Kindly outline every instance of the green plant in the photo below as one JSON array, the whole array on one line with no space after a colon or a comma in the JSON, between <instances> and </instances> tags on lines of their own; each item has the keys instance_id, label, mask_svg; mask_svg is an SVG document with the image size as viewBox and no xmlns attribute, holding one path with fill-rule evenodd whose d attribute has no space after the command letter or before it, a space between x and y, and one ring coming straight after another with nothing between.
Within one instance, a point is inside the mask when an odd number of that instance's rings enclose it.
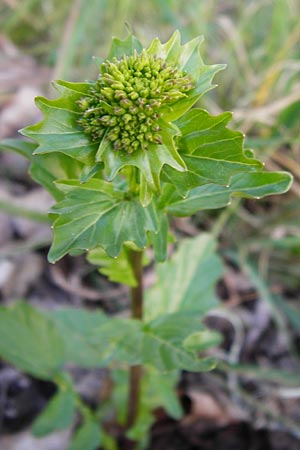
<instances>
[{"instance_id":1,"label":"green plant","mask_svg":"<svg viewBox=\"0 0 300 450\"><path fill-rule=\"evenodd\" d=\"M128 394L117 389L114 399L120 405L124 404L124 395L128 397L127 411L119 406L119 420L124 426L128 436L141 447L145 430L153 419L150 411L161 404L173 417L180 417L181 409L173 390L180 369L196 371L211 370L216 364L215 359L198 354L219 342L219 336L204 328L200 321L206 312L218 304L212 290L223 268L215 252L215 238L206 233L192 240L183 241L170 261L165 262L170 239L169 216L189 217L201 209L221 208L229 204L231 196L254 198L285 192L291 184L291 176L283 172L266 172L261 162L254 158L251 151L243 148L243 135L226 127L232 115L227 112L216 116L194 106L203 94L213 88L212 79L224 67L220 65L206 66L199 55L200 37L181 45L179 32L175 33L165 45L156 38L146 50L131 33L123 42L114 38L107 61L96 58L100 71L99 80L79 83L57 81L54 85L61 96L57 99L37 98L36 103L45 116L40 123L25 128L21 133L35 142L8 140L1 142L4 149L17 151L30 160L32 177L52 194L56 202L50 212L53 223L54 238L49 253L49 261L53 263L68 254L86 253L90 262L100 266L100 271L110 279L130 286L132 305L132 318L110 318L102 313L68 309L51 312L38 311L22 302L10 309L2 308L0 318L1 327L0 355L21 369L39 377L53 380L59 387L58 392L35 423L33 430L38 435L71 426L76 408L82 413L82 424L68 449L96 450L101 436L105 448L116 448L106 433L99 428L99 418L105 419L106 409L103 405L95 416L81 401L63 367L68 361L86 367L112 367L112 377L118 380L128 378L126 367L130 367ZM145 294L143 287L144 250L152 247L157 266L157 283Z\"/></svg>"}]
</instances>

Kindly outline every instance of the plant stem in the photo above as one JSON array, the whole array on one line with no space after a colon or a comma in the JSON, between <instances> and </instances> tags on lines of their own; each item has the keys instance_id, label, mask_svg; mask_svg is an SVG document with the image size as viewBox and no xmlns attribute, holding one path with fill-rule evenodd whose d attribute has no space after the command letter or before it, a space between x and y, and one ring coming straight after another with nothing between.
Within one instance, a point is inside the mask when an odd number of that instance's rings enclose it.
<instances>
[{"instance_id":1,"label":"plant stem","mask_svg":"<svg viewBox=\"0 0 300 450\"><path fill-rule=\"evenodd\" d=\"M142 264L143 252L139 251L131 251L129 255L134 275L138 286L131 288L131 310L132 318L140 320L142 319L143 311L143 269ZM140 393L140 388L142 373L142 366L139 365L130 367L129 380L129 393L128 398L127 421L126 425L127 429L133 426L136 420L138 412Z\"/></svg>"}]
</instances>

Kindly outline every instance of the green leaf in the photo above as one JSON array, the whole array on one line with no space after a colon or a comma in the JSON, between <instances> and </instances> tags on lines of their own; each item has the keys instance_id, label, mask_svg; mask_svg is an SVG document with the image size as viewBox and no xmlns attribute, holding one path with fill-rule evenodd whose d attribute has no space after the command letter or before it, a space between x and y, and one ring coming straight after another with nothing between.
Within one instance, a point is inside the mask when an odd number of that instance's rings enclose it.
<instances>
[{"instance_id":1,"label":"green leaf","mask_svg":"<svg viewBox=\"0 0 300 450\"><path fill-rule=\"evenodd\" d=\"M33 156L30 170L30 174L35 181L40 184L53 196L55 200L61 200L63 197L62 193L57 187L55 183L57 179L74 178L79 178L82 170L82 164L63 154L53 153L54 154L38 155Z\"/></svg>"},{"instance_id":2,"label":"green leaf","mask_svg":"<svg viewBox=\"0 0 300 450\"><path fill-rule=\"evenodd\" d=\"M186 337L192 332L202 328L199 318L192 314L178 314L165 316L146 325L136 320L130 319L110 319L103 315L68 309L63 310L52 312L51 316L65 340L66 350L65 361L74 363L88 367L95 367L106 366L113 363L125 362L131 365L143 363L148 363L160 370L167 371L177 368L184 368L192 370L206 370L212 367L212 360L201 361L194 355L184 350L181 344Z\"/></svg>"},{"instance_id":3,"label":"green leaf","mask_svg":"<svg viewBox=\"0 0 300 450\"><path fill-rule=\"evenodd\" d=\"M148 441L148 436L151 426L155 420L154 410L158 408L164 408L167 413L172 417L177 420L181 418L183 413L175 388L178 381L179 375L178 371L170 372L164 374L148 366L142 379L141 386L141 392L137 419L136 420L134 425L127 434L128 437L139 442L139 443Z\"/></svg>"},{"instance_id":4,"label":"green leaf","mask_svg":"<svg viewBox=\"0 0 300 450\"><path fill-rule=\"evenodd\" d=\"M96 450L100 446L101 440L101 430L98 423L91 419L89 419L78 429L69 446L66 450Z\"/></svg>"},{"instance_id":5,"label":"green leaf","mask_svg":"<svg viewBox=\"0 0 300 450\"><path fill-rule=\"evenodd\" d=\"M60 335L54 324L40 312L24 302L18 302L12 308L0 307L0 356L7 361L22 370L40 378L47 379L51 379L60 369L64 360L64 345L63 340Z\"/></svg>"},{"instance_id":6,"label":"green leaf","mask_svg":"<svg viewBox=\"0 0 300 450\"><path fill-rule=\"evenodd\" d=\"M169 41L163 45L158 38L154 39L147 50L148 54L156 56L165 60L169 63L176 65L179 69L184 71L191 75L195 83L195 87L189 93L187 97L179 100L170 107L165 109L163 113L164 120L168 121L172 121L177 119L196 103L203 94L215 87L211 83L213 78L219 71L224 69L225 65L220 64L207 66L202 61L199 48L203 40L202 36L196 38L183 45L180 42L180 35L179 31L175 31Z\"/></svg>"},{"instance_id":7,"label":"green leaf","mask_svg":"<svg viewBox=\"0 0 300 450\"><path fill-rule=\"evenodd\" d=\"M141 350L142 324L135 320L111 318L100 312L90 312L79 309L66 308L55 311L47 312L47 316L54 322L64 340L65 348L65 363L70 363L85 367L105 367L114 362L125 362L131 364L135 364L141 362Z\"/></svg>"},{"instance_id":8,"label":"green leaf","mask_svg":"<svg viewBox=\"0 0 300 450\"><path fill-rule=\"evenodd\" d=\"M289 189L292 182L292 176L285 172L256 172L250 173L236 174L231 178L229 186L222 186L214 184L210 184L196 188L191 190L183 200L180 195L174 192L174 190L166 189L162 196L161 201L167 206L167 210L170 214L183 217L192 215L200 210L221 208L230 204L230 199L231 195L249 198L260 198L269 195L280 194L285 192Z\"/></svg>"},{"instance_id":9,"label":"green leaf","mask_svg":"<svg viewBox=\"0 0 300 450\"><path fill-rule=\"evenodd\" d=\"M126 362L131 365L135 365L141 363L142 356L141 352L142 328L140 321L129 319L111 319L108 323L93 330L90 336L90 340L98 351L101 352L108 363L117 362Z\"/></svg>"},{"instance_id":10,"label":"green leaf","mask_svg":"<svg viewBox=\"0 0 300 450\"><path fill-rule=\"evenodd\" d=\"M125 284L132 287L135 287L137 283L136 282L132 268L132 267L128 258L128 254L127 250L124 245L122 251L117 258L110 258L107 254L102 247L98 247L88 252L87 258L90 263L99 266L99 272L104 275L107 276L110 281Z\"/></svg>"},{"instance_id":11,"label":"green leaf","mask_svg":"<svg viewBox=\"0 0 300 450\"><path fill-rule=\"evenodd\" d=\"M14 139L8 138L0 141L0 146L1 150L9 151L13 151L19 154L29 160L31 160L33 151L37 148L37 144L19 139Z\"/></svg>"},{"instance_id":12,"label":"green leaf","mask_svg":"<svg viewBox=\"0 0 300 450\"><path fill-rule=\"evenodd\" d=\"M177 394L175 390L179 379L179 373L176 371L164 374L148 366L146 372L142 380L142 397L141 402L142 404L146 403L148 408L153 411L156 408L163 407L170 416L178 420L182 417L183 411Z\"/></svg>"},{"instance_id":13,"label":"green leaf","mask_svg":"<svg viewBox=\"0 0 300 450\"><path fill-rule=\"evenodd\" d=\"M51 399L46 407L38 417L33 424L32 431L35 436L41 437L51 433L55 431L64 429L69 428L72 424L75 412L76 402L76 397L73 391L69 389L65 390L61 390Z\"/></svg>"},{"instance_id":14,"label":"green leaf","mask_svg":"<svg viewBox=\"0 0 300 450\"><path fill-rule=\"evenodd\" d=\"M191 334L184 339L183 346L186 350L191 351L198 351L198 352L206 350L211 347L218 346L222 342L223 338L222 334L212 330L208 330L208 329L197 332Z\"/></svg>"},{"instance_id":15,"label":"green leaf","mask_svg":"<svg viewBox=\"0 0 300 450\"><path fill-rule=\"evenodd\" d=\"M102 325L106 324L109 320L106 315L97 310L92 312L81 309L68 308L64 308L53 311L47 313L47 315L54 323L60 334L64 342L65 350L65 354L64 359L65 363L71 363L83 367L103 367L103 353L98 351L89 339L92 330Z\"/></svg>"},{"instance_id":16,"label":"green leaf","mask_svg":"<svg viewBox=\"0 0 300 450\"><path fill-rule=\"evenodd\" d=\"M133 35L129 33L125 40L121 40L115 37L113 38L111 48L108 56L108 60L114 57L118 59L119 59L124 55L133 55L135 50L139 53L140 52L142 51L143 47L139 40Z\"/></svg>"},{"instance_id":17,"label":"green leaf","mask_svg":"<svg viewBox=\"0 0 300 450\"><path fill-rule=\"evenodd\" d=\"M33 179L44 187L57 201L63 198L62 192L55 186L55 181L58 179L71 178L78 178L82 170L82 164L61 153L54 153L42 155L33 155L34 152L38 145L33 143L18 139L5 139L0 142L0 148L7 151L14 151L20 154L30 161L30 173Z\"/></svg>"},{"instance_id":18,"label":"green leaf","mask_svg":"<svg viewBox=\"0 0 300 450\"><path fill-rule=\"evenodd\" d=\"M214 288L215 284L222 273L222 265L220 260L215 251L216 246L216 242L212 236L206 233L204 233L196 238L183 240L180 244L177 251L173 256L171 260L161 265L157 264L157 283L150 289L146 292L145 307L145 320L151 320L163 314L172 313L178 311L198 311L200 315L204 313L218 304L214 292Z\"/></svg>"},{"instance_id":19,"label":"green leaf","mask_svg":"<svg viewBox=\"0 0 300 450\"><path fill-rule=\"evenodd\" d=\"M118 256L125 241L133 242L139 248L144 248L147 243L146 231L156 231L158 224L152 206L147 209L142 207L137 199L126 199L122 191L114 190L112 184L101 180L93 179L84 184L74 180L60 182L59 187L66 193L66 197L52 208L52 212L60 216L54 223L54 240L48 256L51 263L56 261L71 251L82 251L102 246L110 257Z\"/></svg>"},{"instance_id":20,"label":"green leaf","mask_svg":"<svg viewBox=\"0 0 300 450\"><path fill-rule=\"evenodd\" d=\"M37 124L33 125L21 130L22 134L36 141L40 145L35 149L34 154L43 154L60 152L68 156L86 164L90 164L94 163L94 157L98 147L99 143L92 142L80 128L77 122L81 116L80 109L77 102L84 96L90 95L91 83L70 83L62 81L57 81L54 86L59 92L63 94L60 98L53 100L41 97L36 97L36 103L39 108L44 114L44 119Z\"/></svg>"},{"instance_id":21,"label":"green leaf","mask_svg":"<svg viewBox=\"0 0 300 450\"><path fill-rule=\"evenodd\" d=\"M196 354L185 350L182 344L185 338L192 332L201 329L201 325L199 315L195 315L195 311L188 313L179 313L164 315L148 323L144 327L144 331L142 351L142 355L144 364L149 364L161 371L170 371L178 369L183 369L191 371L208 371L215 367L215 361L211 358L198 358Z\"/></svg>"},{"instance_id":22,"label":"green leaf","mask_svg":"<svg viewBox=\"0 0 300 450\"><path fill-rule=\"evenodd\" d=\"M215 361L211 358L205 358L199 359L196 354L185 350L182 344L184 339L192 332L203 328L200 322L199 316L195 318L195 312L187 314L172 314L164 316L155 321L145 324L139 321L131 319L113 319L101 326L91 332L90 341L102 355L107 364L124 362L131 365L144 364L148 364L163 372L171 371L177 369L184 369L194 371L210 370L215 366Z\"/></svg>"},{"instance_id":23,"label":"green leaf","mask_svg":"<svg viewBox=\"0 0 300 450\"><path fill-rule=\"evenodd\" d=\"M167 215L162 211L159 218L160 222L160 226L158 231L154 232L150 231L149 234L150 241L153 247L154 253L154 257L156 262L163 262L167 259L168 241L168 236L169 227Z\"/></svg>"},{"instance_id":24,"label":"green leaf","mask_svg":"<svg viewBox=\"0 0 300 450\"><path fill-rule=\"evenodd\" d=\"M291 186L293 179L289 173L285 172L261 172L257 173L238 174L232 177L229 188L235 196L260 199L260 198L265 196L285 193Z\"/></svg>"},{"instance_id":25,"label":"green leaf","mask_svg":"<svg viewBox=\"0 0 300 450\"><path fill-rule=\"evenodd\" d=\"M185 164L175 149L170 143L173 139L169 138L163 145L157 145L151 144L147 151L140 149L134 152L129 157L126 151L114 151L112 147L111 143L107 142L103 145L99 147L97 154L96 159L105 163L105 170L109 181L112 181L119 172L121 170L126 167L131 166L138 168L149 190L153 192L158 192L160 189L160 174L164 165L167 165L175 169L177 173L185 170ZM147 191L141 189L140 194L140 199L143 206L146 206L151 201L151 197ZM175 129L171 128L173 133Z\"/></svg>"},{"instance_id":26,"label":"green leaf","mask_svg":"<svg viewBox=\"0 0 300 450\"><path fill-rule=\"evenodd\" d=\"M231 176L237 173L262 170L263 166L261 162L253 158L246 157L243 145L244 138L242 133L228 129L227 126L233 114L227 112L216 116L211 116L207 111L196 108L183 115L176 123L182 134L179 143L179 149L189 171L180 175L171 168L166 167L164 172L167 180L176 186L183 195L191 188L208 183L214 183L223 185L227 185Z\"/></svg>"},{"instance_id":27,"label":"green leaf","mask_svg":"<svg viewBox=\"0 0 300 450\"><path fill-rule=\"evenodd\" d=\"M84 183L88 181L88 180L96 175L101 178L101 177L100 173L104 166L103 163L97 163L90 166L84 166L80 178L80 182ZM61 179L64 177L60 177Z\"/></svg>"}]
</instances>

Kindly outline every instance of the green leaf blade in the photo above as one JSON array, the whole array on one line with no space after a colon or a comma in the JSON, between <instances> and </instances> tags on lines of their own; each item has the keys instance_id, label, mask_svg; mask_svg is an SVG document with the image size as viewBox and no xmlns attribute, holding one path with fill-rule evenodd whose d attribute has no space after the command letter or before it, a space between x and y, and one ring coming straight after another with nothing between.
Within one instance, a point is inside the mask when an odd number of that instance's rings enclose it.
<instances>
[{"instance_id":1,"label":"green leaf blade","mask_svg":"<svg viewBox=\"0 0 300 450\"><path fill-rule=\"evenodd\" d=\"M99 266L99 272L104 275L107 276L110 281L125 284L130 286L134 288L137 284L125 247L122 250L120 254L117 258L113 258L109 257L105 251L101 247L97 247L89 252L87 258L90 263Z\"/></svg>"},{"instance_id":2,"label":"green leaf blade","mask_svg":"<svg viewBox=\"0 0 300 450\"><path fill-rule=\"evenodd\" d=\"M46 407L38 417L33 424L32 431L35 436L40 437L44 436L58 430L62 430L71 427L74 418L76 403L76 396L72 390L66 389L68 390L61 390L51 399Z\"/></svg>"},{"instance_id":3,"label":"green leaf blade","mask_svg":"<svg viewBox=\"0 0 300 450\"><path fill-rule=\"evenodd\" d=\"M182 133L179 143L179 147L188 170L186 176L179 180L179 191L184 188L184 181L188 187L192 188L192 182L196 183L194 187L210 182L222 185L227 185L231 177L237 173L254 171L258 171L264 169L262 163L256 159L247 157L243 145L244 138L242 134L227 128L228 123L231 118L231 113L224 113L217 116L213 116L201 109L196 108L186 113L176 124ZM177 186L176 178L177 174L169 169L167 173L171 182Z\"/></svg>"},{"instance_id":4,"label":"green leaf blade","mask_svg":"<svg viewBox=\"0 0 300 450\"><path fill-rule=\"evenodd\" d=\"M174 313L178 311L198 311L200 317L207 311L218 304L213 290L216 282L222 273L222 265L220 260L215 253L216 243L213 237L206 233L204 233L197 238L184 240L180 245L177 252L173 256L171 260L161 265L157 265L157 275L158 279L156 284L146 292L145 305L145 320L148 321L160 316L160 315Z\"/></svg>"},{"instance_id":5,"label":"green leaf blade","mask_svg":"<svg viewBox=\"0 0 300 450\"><path fill-rule=\"evenodd\" d=\"M119 59L124 55L133 55L133 54L135 50L139 53L142 51L143 47L139 40L131 33L130 32L126 38L127 39L121 40L115 37L113 38L111 48L108 56L108 60L114 57L118 59Z\"/></svg>"},{"instance_id":6,"label":"green leaf blade","mask_svg":"<svg viewBox=\"0 0 300 450\"><path fill-rule=\"evenodd\" d=\"M193 324L191 315L187 318L185 314L176 314L160 318L160 323L152 323L148 324L144 331L142 352L144 364L149 364L160 371L165 372L181 369L192 371L208 371L215 367L215 361L211 358L199 358L196 354L185 350L182 344L183 338L195 324ZM197 328L200 328L199 318L197 321Z\"/></svg>"},{"instance_id":7,"label":"green leaf blade","mask_svg":"<svg viewBox=\"0 0 300 450\"><path fill-rule=\"evenodd\" d=\"M99 352L90 340L91 331L106 324L109 320L104 314L99 311L90 312L81 309L67 308L63 308L51 312L47 312L47 315L57 328L63 340L65 349L64 362L78 365L79 366L87 368L92 367L102 367L105 365L103 353Z\"/></svg>"},{"instance_id":8,"label":"green leaf blade","mask_svg":"<svg viewBox=\"0 0 300 450\"><path fill-rule=\"evenodd\" d=\"M168 202L167 209L170 214L182 217L189 216L196 213L201 210L210 209L214 209L224 207L230 204L232 196L251 198L257 199L266 196L284 193L289 189L292 182L292 176L285 172L263 172L259 172L236 174L231 178L229 186L222 186L214 184L209 184L192 189L185 198L183 198L173 193L173 195L168 197Z\"/></svg>"},{"instance_id":9,"label":"green leaf blade","mask_svg":"<svg viewBox=\"0 0 300 450\"><path fill-rule=\"evenodd\" d=\"M111 183L100 180L92 179L83 184L75 180L60 183L59 186L66 194L65 198L54 206L51 211L59 216L54 223L54 240L48 256L51 263L56 261L71 251L85 251L101 245L110 257L117 257L120 253L123 244L128 241L133 243L141 249L147 245L147 231L157 231L158 224L156 215L152 212L153 207L143 208L136 198L126 199L123 192L114 189Z\"/></svg>"},{"instance_id":10,"label":"green leaf blade","mask_svg":"<svg viewBox=\"0 0 300 450\"><path fill-rule=\"evenodd\" d=\"M67 449L68 450L96 450L100 446L101 442L101 430L99 424L90 418L89 420L84 423L84 425L79 428L76 433Z\"/></svg>"},{"instance_id":11,"label":"green leaf blade","mask_svg":"<svg viewBox=\"0 0 300 450\"><path fill-rule=\"evenodd\" d=\"M45 379L52 379L55 374L60 371L64 360L64 346L63 341L57 329L53 323L40 312L24 302L18 302L12 308L0 307L0 354L4 359L13 364L20 369L35 376Z\"/></svg>"}]
</instances>

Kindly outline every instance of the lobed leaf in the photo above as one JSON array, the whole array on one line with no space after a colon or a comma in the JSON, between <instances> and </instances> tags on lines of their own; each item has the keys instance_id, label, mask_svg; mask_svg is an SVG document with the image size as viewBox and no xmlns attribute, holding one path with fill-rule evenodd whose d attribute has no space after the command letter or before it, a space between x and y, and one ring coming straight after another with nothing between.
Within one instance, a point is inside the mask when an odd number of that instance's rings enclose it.
<instances>
[{"instance_id":1,"label":"lobed leaf","mask_svg":"<svg viewBox=\"0 0 300 450\"><path fill-rule=\"evenodd\" d=\"M253 198L260 198L265 196L283 193L288 190L292 182L292 178L290 174L285 172L256 172L250 173L236 174L231 178L229 186L224 186L213 184L209 184L192 189L184 199L173 191L166 189L161 201L167 205L166 209L169 213L176 216L190 216L200 210L221 208L230 204L230 199L231 195L240 197Z\"/></svg>"},{"instance_id":2,"label":"lobed leaf","mask_svg":"<svg viewBox=\"0 0 300 450\"><path fill-rule=\"evenodd\" d=\"M162 114L165 121L173 121L177 119L181 116L197 102L202 95L213 88L212 80L217 73L226 67L222 64L208 66L204 64L200 55L200 46L203 41L202 36L196 38L181 46L180 32L176 30L167 43L162 44L158 38L155 38L147 49L147 53L163 59L167 62L175 65L180 69L191 75L195 83L195 87L190 91L188 96L175 102L171 107L166 107Z\"/></svg>"},{"instance_id":3,"label":"lobed leaf","mask_svg":"<svg viewBox=\"0 0 300 450\"><path fill-rule=\"evenodd\" d=\"M127 39L121 40L115 37L113 38L111 47L109 52L108 59L110 59L114 57L118 59L119 59L124 55L133 55L136 50L138 53L142 51L143 47L139 40L130 32L126 38Z\"/></svg>"},{"instance_id":4,"label":"lobed leaf","mask_svg":"<svg viewBox=\"0 0 300 450\"><path fill-rule=\"evenodd\" d=\"M53 85L62 95L59 99L52 100L42 97L36 97L36 103L39 108L44 114L43 120L36 124L25 128L20 132L24 135L39 143L33 154L62 153L83 163L88 164L94 163L94 159L99 143L91 142L89 138L82 131L77 122L81 115L78 105L78 101L85 95L89 95L89 91L91 87L92 83L70 83L62 81L58 81Z\"/></svg>"},{"instance_id":5,"label":"lobed leaf","mask_svg":"<svg viewBox=\"0 0 300 450\"><path fill-rule=\"evenodd\" d=\"M165 132L164 137L164 143L161 145L150 144L147 151L140 149L128 156L127 152L123 151L114 151L111 143L103 140L99 148L96 156L96 160L104 162L106 173L109 181L112 181L121 170L129 166L138 168L148 189L148 191L140 189L140 200L143 206L147 206L151 202L153 192L159 192L160 188L160 176L162 169L165 165L172 167L177 173L185 170L185 164L174 147L173 140L174 134L170 138ZM167 127L172 129L172 134L174 130L172 127ZM151 193L149 196L149 190Z\"/></svg>"},{"instance_id":6,"label":"lobed leaf","mask_svg":"<svg viewBox=\"0 0 300 450\"><path fill-rule=\"evenodd\" d=\"M234 131L227 128L228 123L232 116L231 113L226 112L217 116L211 116L207 111L196 108L183 115L176 123L182 134L178 144L182 158L183 158L187 167L187 171L183 173L179 174L170 167L164 167L164 177L167 182L174 184L182 195L186 195L187 191L195 187L209 183L213 183L223 185L227 185L231 177L237 173L255 171L259 171L263 169L262 163L252 157L246 156L243 146L244 137L241 132Z\"/></svg>"},{"instance_id":7,"label":"lobed leaf","mask_svg":"<svg viewBox=\"0 0 300 450\"><path fill-rule=\"evenodd\" d=\"M71 251L82 251L100 246L112 257L118 256L125 241L133 242L138 248L144 248L147 243L147 231L156 231L158 226L157 218L151 205L148 209L142 207L136 198L127 199L122 191L114 190L112 184L101 180L92 179L83 184L75 180L60 182L59 187L66 192L65 198L54 206L51 211L59 216L54 223L54 240L48 256L51 263L56 261Z\"/></svg>"}]
</instances>

